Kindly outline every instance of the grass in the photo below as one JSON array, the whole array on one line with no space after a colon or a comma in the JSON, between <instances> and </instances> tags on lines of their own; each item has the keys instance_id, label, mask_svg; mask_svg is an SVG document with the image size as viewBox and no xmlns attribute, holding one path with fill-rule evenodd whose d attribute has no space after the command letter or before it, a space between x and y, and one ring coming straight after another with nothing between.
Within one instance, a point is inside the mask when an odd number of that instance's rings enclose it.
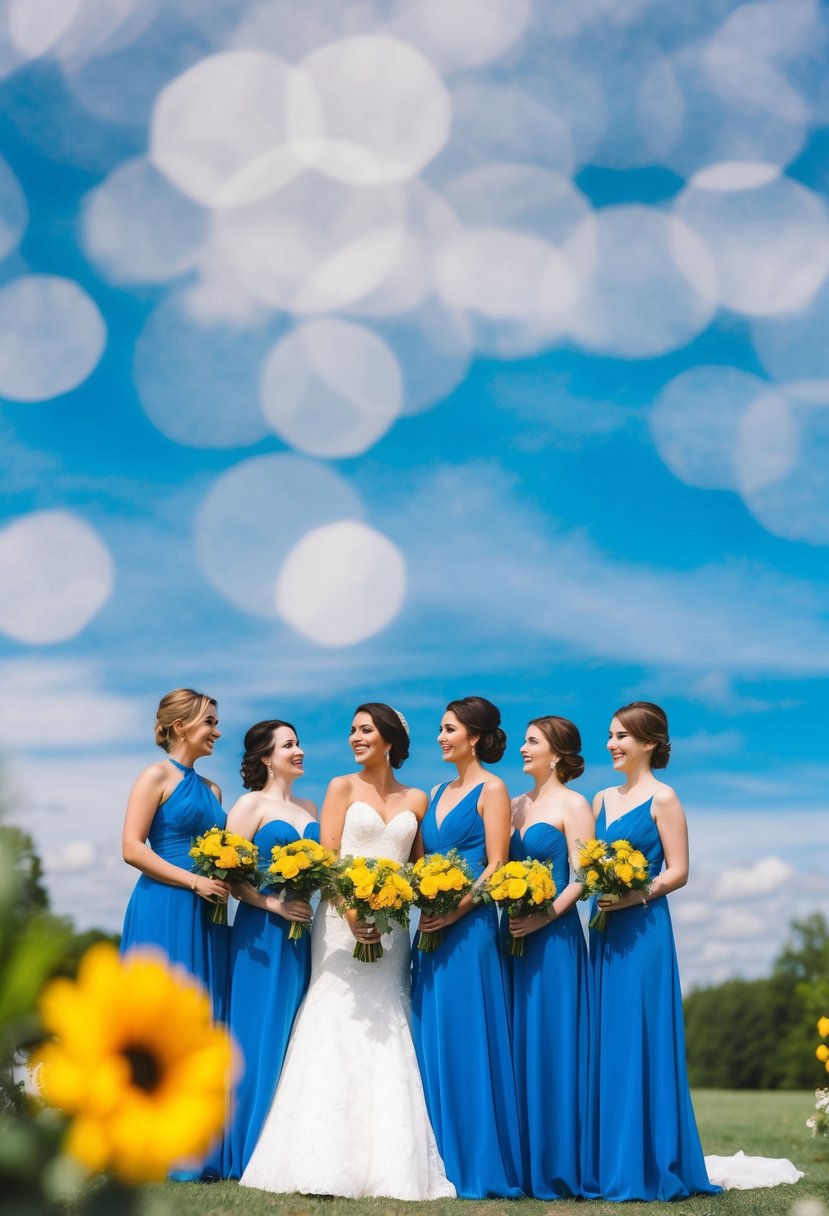
<instances>
[{"instance_id":1,"label":"grass","mask_svg":"<svg viewBox=\"0 0 829 1216\"><path fill-rule=\"evenodd\" d=\"M627 1203L623 1205L594 1201L477 1201L445 1200L416 1204L384 1199L358 1200L270 1194L240 1187L234 1181L205 1184L168 1184L144 1188L145 1216L160 1216L164 1212L178 1216L363 1216L498 1216L568 1216L660 1216L664 1214L691 1216L776 1216L787 1213L797 1200L817 1198L829 1207L829 1139L813 1140L804 1124L815 1103L811 1092L764 1092L700 1090L693 1094L704 1151L727 1156L741 1149L748 1155L789 1158L807 1175L795 1185L762 1190L728 1192L718 1196L698 1196L679 1203Z\"/></svg>"}]
</instances>

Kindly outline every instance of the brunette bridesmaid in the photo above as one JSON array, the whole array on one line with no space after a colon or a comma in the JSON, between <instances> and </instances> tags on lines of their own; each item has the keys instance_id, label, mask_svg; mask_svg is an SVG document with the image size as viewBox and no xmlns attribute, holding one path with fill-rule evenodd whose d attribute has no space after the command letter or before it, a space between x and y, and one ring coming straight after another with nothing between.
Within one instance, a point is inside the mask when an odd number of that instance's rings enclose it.
<instances>
[{"instance_id":1,"label":"brunette bridesmaid","mask_svg":"<svg viewBox=\"0 0 829 1216\"><path fill-rule=\"evenodd\" d=\"M429 1114L448 1177L462 1198L515 1197L522 1196L518 1111L510 1050L509 1011L499 945L496 908L475 904L470 893L454 913L420 919L422 931L441 931L444 939L433 953L413 952L413 1031ZM421 825L420 853L446 852L453 847L467 859L476 877L485 878L509 857L510 805L505 784L482 766L500 760L507 744L498 709L485 698L472 696L450 702L442 719L438 739L445 762L456 767L457 777L436 787Z\"/></svg>"},{"instance_id":2,"label":"brunette bridesmaid","mask_svg":"<svg viewBox=\"0 0 829 1216\"><path fill-rule=\"evenodd\" d=\"M509 855L514 861L531 858L551 864L557 895L550 912L509 919L509 933L525 942L522 956L507 956L512 982L513 1057L518 1099L525 1191L537 1198L553 1200L582 1194L582 1159L587 1117L587 1054L589 1027L587 950L577 907L581 886L570 878L570 863L578 857L579 843L592 838L594 826L590 805L580 794L567 788L567 783L583 773L580 733L569 719L545 715L530 722L521 749L524 773L533 779L533 788L512 802L513 830Z\"/></svg>"},{"instance_id":3,"label":"brunette bridesmaid","mask_svg":"<svg viewBox=\"0 0 829 1216\"><path fill-rule=\"evenodd\" d=\"M240 1178L256 1145L277 1085L295 1016L307 989L310 971L310 931L295 941L288 938L293 923L310 927L313 912L309 903L299 899L283 899L276 891L259 891L248 885L239 885L233 892L241 899L233 925L231 951L232 973L229 1025L243 1057L243 1075L234 1092L233 1113L224 1148L223 1173L225 1177ZM246 733L240 776L249 793L241 796L228 814L228 828L253 841L258 846L260 869L267 869L273 847L306 838L319 842L319 827L315 803L293 796L293 783L303 775L304 755L294 726L275 718L255 724Z\"/></svg>"},{"instance_id":4,"label":"brunette bridesmaid","mask_svg":"<svg viewBox=\"0 0 829 1216\"><path fill-rule=\"evenodd\" d=\"M607 746L622 784L602 790L594 800L597 838L628 841L647 858L652 881L648 895L638 890L613 902L600 898L598 904L608 915L604 931L591 930L590 945L593 1018L591 1025L589 1138L590 1145L586 1193L612 1200L670 1201L721 1190L709 1181L697 1130L687 1079L682 999L667 896L687 883L689 864L687 827L684 810L674 790L653 774L667 765L671 752L665 711L651 702L636 701L617 710L611 721Z\"/></svg>"}]
</instances>

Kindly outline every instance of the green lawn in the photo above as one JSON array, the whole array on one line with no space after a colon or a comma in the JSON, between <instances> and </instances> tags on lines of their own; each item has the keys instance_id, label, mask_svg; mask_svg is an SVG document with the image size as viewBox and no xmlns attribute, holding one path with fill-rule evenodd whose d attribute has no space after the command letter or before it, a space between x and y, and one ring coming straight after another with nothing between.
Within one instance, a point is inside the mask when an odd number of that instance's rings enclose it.
<instances>
[{"instance_id":1,"label":"green lawn","mask_svg":"<svg viewBox=\"0 0 829 1216\"><path fill-rule=\"evenodd\" d=\"M704 1148L707 1153L729 1155L742 1148L746 1154L790 1158L806 1175L797 1185L692 1198L682 1203L627 1204L575 1201L546 1202L536 1200L479 1202L448 1200L417 1204L382 1199L356 1201L275 1195L241 1188L235 1183L173 1184L145 1188L144 1216L224 1216L229 1213L262 1216L392 1216L496 1216L557 1216L575 1212L583 1216L629 1216L686 1213L690 1216L729 1216L736 1213L757 1216L788 1213L795 1201L815 1197L829 1207L829 1139L813 1140L804 1123L814 1107L813 1093L742 1092L703 1090L693 1094Z\"/></svg>"}]
</instances>

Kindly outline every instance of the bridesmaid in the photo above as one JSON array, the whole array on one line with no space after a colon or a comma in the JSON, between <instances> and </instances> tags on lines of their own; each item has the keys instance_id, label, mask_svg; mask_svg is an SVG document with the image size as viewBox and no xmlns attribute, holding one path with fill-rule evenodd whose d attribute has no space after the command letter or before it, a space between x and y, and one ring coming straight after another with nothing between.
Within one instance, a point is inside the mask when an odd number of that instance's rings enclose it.
<instances>
[{"instance_id":1,"label":"bridesmaid","mask_svg":"<svg viewBox=\"0 0 829 1216\"><path fill-rule=\"evenodd\" d=\"M521 1197L521 1160L517 1103L510 1055L509 1012L499 947L496 909L478 905L467 894L454 914L421 918L422 931L443 931L444 939L434 953L413 952L413 1031L429 1114L448 1177L462 1198ZM473 696L450 702L442 720L438 739L445 762L456 765L458 777L435 788L422 824L415 855L456 849L467 859L476 877L484 878L508 858L510 827L509 799L504 783L482 767L482 762L497 762L507 746L497 707L484 698Z\"/></svg>"},{"instance_id":2,"label":"bridesmaid","mask_svg":"<svg viewBox=\"0 0 829 1216\"><path fill-rule=\"evenodd\" d=\"M588 1046L588 979L586 943L576 907L581 888L579 882L570 882L570 859L578 857L579 843L593 837L594 823L589 803L565 784L584 773L580 735L575 725L565 717L547 716L530 721L521 750L525 773L533 779L535 788L512 801L514 826L509 856L516 861L530 857L551 862L558 895L550 912L509 919L510 933L525 940L523 956L508 957L512 978L513 1057L518 1097L525 1190L536 1198L554 1199L582 1194L582 1156L587 1117L587 1082L584 1064Z\"/></svg>"},{"instance_id":3,"label":"bridesmaid","mask_svg":"<svg viewBox=\"0 0 829 1216\"><path fill-rule=\"evenodd\" d=\"M195 761L211 754L220 735L216 700L189 689L176 689L163 697L158 708L155 727L155 741L168 755L146 769L138 776L129 796L122 838L123 860L142 871L126 909L121 944L122 953L138 948L155 948L200 980L210 993L217 1021L226 1017L229 939L228 928L211 924L212 904L228 900L228 884L193 873L189 854L192 838L225 821L218 786L194 772Z\"/></svg>"},{"instance_id":4,"label":"bridesmaid","mask_svg":"<svg viewBox=\"0 0 829 1216\"><path fill-rule=\"evenodd\" d=\"M293 922L311 926L311 904L299 899L282 900L276 893L262 893L243 883L233 890L240 900L231 937L232 977L229 1024L244 1061L244 1073L234 1095L233 1112L224 1147L223 1176L239 1179L247 1166L273 1098L294 1020L308 984L310 969L310 933L293 942L287 937ZM271 848L305 838L320 841L315 803L291 796L294 781L303 775L303 754L294 726L281 720L267 720L253 725L246 734L241 768L242 784L252 792L242 795L228 814L228 828L253 841L259 847L259 866L264 870L270 862Z\"/></svg>"},{"instance_id":5,"label":"bridesmaid","mask_svg":"<svg viewBox=\"0 0 829 1216\"><path fill-rule=\"evenodd\" d=\"M594 802L598 839L626 839L647 856L652 883L649 894L634 892L613 904L601 898L598 905L609 914L605 931L591 930L592 1022L590 1068L589 1170L585 1193L611 1200L668 1201L721 1190L708 1180L687 1081L681 992L667 895L685 885L689 870L687 826L683 808L673 789L656 778L652 770L666 768L671 752L665 711L651 702L634 702L619 709L611 721L607 748L623 784L600 791Z\"/></svg>"}]
</instances>

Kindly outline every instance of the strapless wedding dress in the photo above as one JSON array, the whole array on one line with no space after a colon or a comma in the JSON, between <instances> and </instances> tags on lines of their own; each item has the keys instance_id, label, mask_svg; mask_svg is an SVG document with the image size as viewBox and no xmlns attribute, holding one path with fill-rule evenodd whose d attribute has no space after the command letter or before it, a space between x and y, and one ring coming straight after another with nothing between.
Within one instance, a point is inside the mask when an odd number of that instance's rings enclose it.
<instances>
[{"instance_id":1,"label":"strapless wedding dress","mask_svg":"<svg viewBox=\"0 0 829 1216\"><path fill-rule=\"evenodd\" d=\"M378 961L368 964L353 958L355 940L347 924L332 907L324 903L318 909L312 931L310 984L296 1021L273 1103L240 1184L275 1192L425 1200L456 1195L446 1176L428 1116L410 1029L409 934L401 927L382 939L384 953ZM341 843L342 855L383 856L406 862L418 827L412 811L400 812L387 824L371 805L358 801L347 807Z\"/></svg>"}]
</instances>

